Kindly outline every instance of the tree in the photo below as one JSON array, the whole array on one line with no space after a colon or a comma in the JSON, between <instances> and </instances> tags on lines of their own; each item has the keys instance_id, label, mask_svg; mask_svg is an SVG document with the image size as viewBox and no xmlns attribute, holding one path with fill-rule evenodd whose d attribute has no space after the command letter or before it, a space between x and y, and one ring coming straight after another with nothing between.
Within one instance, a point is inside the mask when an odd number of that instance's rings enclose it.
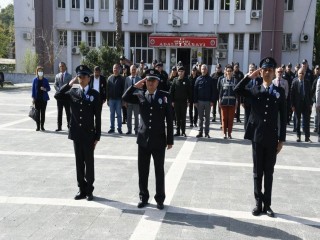
<instances>
[{"instance_id":1,"label":"tree","mask_svg":"<svg viewBox=\"0 0 320 240\"><path fill-rule=\"evenodd\" d=\"M318 64L319 66L320 62L320 0L317 0L316 13L315 27L314 42L314 60L313 64L314 66Z\"/></svg>"},{"instance_id":2,"label":"tree","mask_svg":"<svg viewBox=\"0 0 320 240\"><path fill-rule=\"evenodd\" d=\"M28 74L36 73L35 72L37 65L38 67L39 62L39 58L37 54L33 52L29 49L27 49L25 53L23 64L24 66L24 72Z\"/></svg>"},{"instance_id":3,"label":"tree","mask_svg":"<svg viewBox=\"0 0 320 240\"><path fill-rule=\"evenodd\" d=\"M5 58L7 58L12 57L12 43L14 43L14 18L13 5L11 4L5 8L1 10L0 15L0 57Z\"/></svg>"},{"instance_id":4,"label":"tree","mask_svg":"<svg viewBox=\"0 0 320 240\"><path fill-rule=\"evenodd\" d=\"M116 0L116 34L115 38L117 51L122 52L123 45L122 40L122 18L121 20L122 15L123 5L122 0Z\"/></svg>"},{"instance_id":5,"label":"tree","mask_svg":"<svg viewBox=\"0 0 320 240\"><path fill-rule=\"evenodd\" d=\"M98 48L90 48L83 42L82 42L79 47L81 55L83 56L81 63L88 66L91 70L92 69L96 66L100 66L102 73L106 76L112 75L112 71L113 65L118 62L117 61L122 53L122 50L121 52L114 48L110 48L109 46L101 46Z\"/></svg>"}]
</instances>

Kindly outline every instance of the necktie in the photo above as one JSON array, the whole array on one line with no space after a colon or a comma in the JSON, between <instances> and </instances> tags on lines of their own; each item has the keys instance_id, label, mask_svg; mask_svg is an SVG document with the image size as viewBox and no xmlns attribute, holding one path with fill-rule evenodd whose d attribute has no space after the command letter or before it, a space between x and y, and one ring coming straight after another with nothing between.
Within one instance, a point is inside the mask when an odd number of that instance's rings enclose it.
<instances>
[{"instance_id":1,"label":"necktie","mask_svg":"<svg viewBox=\"0 0 320 240\"><path fill-rule=\"evenodd\" d=\"M135 83L135 77L132 77L132 85L136 84Z\"/></svg>"},{"instance_id":2,"label":"necktie","mask_svg":"<svg viewBox=\"0 0 320 240\"><path fill-rule=\"evenodd\" d=\"M280 78L278 78L278 87L282 86L280 84Z\"/></svg>"},{"instance_id":3,"label":"necktie","mask_svg":"<svg viewBox=\"0 0 320 240\"><path fill-rule=\"evenodd\" d=\"M64 74L62 72L61 77L61 81L63 85L64 82Z\"/></svg>"},{"instance_id":4,"label":"necktie","mask_svg":"<svg viewBox=\"0 0 320 240\"><path fill-rule=\"evenodd\" d=\"M269 91L270 87L267 87L266 90L267 93L269 93Z\"/></svg>"},{"instance_id":5,"label":"necktie","mask_svg":"<svg viewBox=\"0 0 320 240\"><path fill-rule=\"evenodd\" d=\"M305 82L301 81L300 88L300 93L303 99L304 96L304 83Z\"/></svg>"},{"instance_id":6,"label":"necktie","mask_svg":"<svg viewBox=\"0 0 320 240\"><path fill-rule=\"evenodd\" d=\"M153 101L153 94L149 94L149 102L152 103Z\"/></svg>"}]
</instances>

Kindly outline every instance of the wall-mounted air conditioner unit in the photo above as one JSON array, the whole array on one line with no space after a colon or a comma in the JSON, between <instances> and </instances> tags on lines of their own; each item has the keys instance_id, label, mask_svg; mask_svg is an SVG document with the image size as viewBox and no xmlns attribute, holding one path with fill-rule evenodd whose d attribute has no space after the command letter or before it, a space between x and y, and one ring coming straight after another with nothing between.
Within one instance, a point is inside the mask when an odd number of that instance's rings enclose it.
<instances>
[{"instance_id":1,"label":"wall-mounted air conditioner unit","mask_svg":"<svg viewBox=\"0 0 320 240\"><path fill-rule=\"evenodd\" d=\"M72 53L73 55L77 55L80 54L80 50L79 47L73 47L72 49Z\"/></svg>"},{"instance_id":2,"label":"wall-mounted air conditioner unit","mask_svg":"<svg viewBox=\"0 0 320 240\"><path fill-rule=\"evenodd\" d=\"M27 32L24 32L23 35L23 39L27 40L31 40L31 33Z\"/></svg>"},{"instance_id":3,"label":"wall-mounted air conditioner unit","mask_svg":"<svg viewBox=\"0 0 320 240\"><path fill-rule=\"evenodd\" d=\"M261 11L259 10L252 10L251 13L251 18L254 19L259 19L261 16Z\"/></svg>"},{"instance_id":4,"label":"wall-mounted air conditioner unit","mask_svg":"<svg viewBox=\"0 0 320 240\"><path fill-rule=\"evenodd\" d=\"M307 34L301 34L300 39L301 42L308 42L309 40L309 35Z\"/></svg>"},{"instance_id":5,"label":"wall-mounted air conditioner unit","mask_svg":"<svg viewBox=\"0 0 320 240\"><path fill-rule=\"evenodd\" d=\"M94 23L93 18L94 17L91 17L85 16L83 20L83 24L88 25L92 25Z\"/></svg>"},{"instance_id":6,"label":"wall-mounted air conditioner unit","mask_svg":"<svg viewBox=\"0 0 320 240\"><path fill-rule=\"evenodd\" d=\"M143 21L143 25L147 26L151 26L152 24L152 19L150 18L144 18Z\"/></svg>"},{"instance_id":7,"label":"wall-mounted air conditioner unit","mask_svg":"<svg viewBox=\"0 0 320 240\"><path fill-rule=\"evenodd\" d=\"M294 51L299 49L299 44L297 43L292 43L291 46L291 50L295 50Z\"/></svg>"},{"instance_id":8,"label":"wall-mounted air conditioner unit","mask_svg":"<svg viewBox=\"0 0 320 240\"><path fill-rule=\"evenodd\" d=\"M181 25L181 20L179 19L173 19L172 22L172 26L175 27L180 27Z\"/></svg>"}]
</instances>

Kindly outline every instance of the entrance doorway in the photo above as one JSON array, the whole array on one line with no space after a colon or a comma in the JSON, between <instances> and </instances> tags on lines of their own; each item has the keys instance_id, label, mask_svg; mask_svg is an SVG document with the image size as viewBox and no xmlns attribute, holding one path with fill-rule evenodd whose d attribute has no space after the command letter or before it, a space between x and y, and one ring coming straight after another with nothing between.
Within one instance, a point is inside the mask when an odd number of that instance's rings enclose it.
<instances>
[{"instance_id":1,"label":"entrance doorway","mask_svg":"<svg viewBox=\"0 0 320 240\"><path fill-rule=\"evenodd\" d=\"M185 68L185 75L189 75L190 73L190 59L191 49L182 48L178 48L177 51L177 64L180 60Z\"/></svg>"}]
</instances>

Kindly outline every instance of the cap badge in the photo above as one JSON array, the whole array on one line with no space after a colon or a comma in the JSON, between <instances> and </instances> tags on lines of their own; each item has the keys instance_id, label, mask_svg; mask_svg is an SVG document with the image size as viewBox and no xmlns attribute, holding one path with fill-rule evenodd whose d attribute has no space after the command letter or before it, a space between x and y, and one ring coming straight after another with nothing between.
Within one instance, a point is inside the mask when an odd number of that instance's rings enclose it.
<instances>
[{"instance_id":1,"label":"cap badge","mask_svg":"<svg viewBox=\"0 0 320 240\"><path fill-rule=\"evenodd\" d=\"M152 70L151 69L150 74L154 74L154 71Z\"/></svg>"},{"instance_id":2,"label":"cap badge","mask_svg":"<svg viewBox=\"0 0 320 240\"><path fill-rule=\"evenodd\" d=\"M270 60L269 59L268 57L266 60L266 61L268 64Z\"/></svg>"},{"instance_id":3,"label":"cap badge","mask_svg":"<svg viewBox=\"0 0 320 240\"><path fill-rule=\"evenodd\" d=\"M80 66L80 70L83 70L83 66Z\"/></svg>"}]
</instances>

